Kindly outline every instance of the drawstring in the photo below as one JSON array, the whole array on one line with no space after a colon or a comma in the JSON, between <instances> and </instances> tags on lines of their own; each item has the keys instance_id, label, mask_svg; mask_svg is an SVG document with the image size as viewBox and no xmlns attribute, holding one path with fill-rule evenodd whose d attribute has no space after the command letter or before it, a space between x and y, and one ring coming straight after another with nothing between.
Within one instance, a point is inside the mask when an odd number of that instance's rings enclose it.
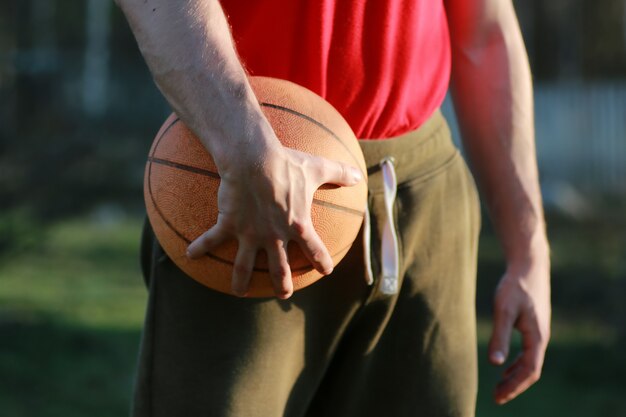
<instances>
[{"instance_id":1,"label":"drawstring","mask_svg":"<svg viewBox=\"0 0 626 417\"><path fill-rule=\"evenodd\" d=\"M396 196L397 181L393 163L393 159L385 158L380 163L382 169L384 189L384 198L386 213L386 219L382 234L381 251L382 279L381 292L385 294L393 294L398 292L399 256L398 240L394 223L393 208Z\"/></svg>"},{"instance_id":2,"label":"drawstring","mask_svg":"<svg viewBox=\"0 0 626 417\"><path fill-rule=\"evenodd\" d=\"M364 255L365 267L366 281L368 285L372 285L374 281L373 278L373 274L371 262L371 228L369 208L369 204L366 204L364 216L363 241Z\"/></svg>"},{"instance_id":3,"label":"drawstring","mask_svg":"<svg viewBox=\"0 0 626 417\"><path fill-rule=\"evenodd\" d=\"M384 198L386 217L382 232L381 241L381 273L382 277L381 290L382 294L394 294L398 292L399 267L399 248L397 235L394 221L393 208L396 196L397 182L395 171L393 163L394 158L384 158L380 163L383 178L384 194ZM370 243L371 229L369 211L367 208L365 213L364 238L364 242L366 279L370 286L373 282L373 274L371 266L371 250Z\"/></svg>"}]
</instances>

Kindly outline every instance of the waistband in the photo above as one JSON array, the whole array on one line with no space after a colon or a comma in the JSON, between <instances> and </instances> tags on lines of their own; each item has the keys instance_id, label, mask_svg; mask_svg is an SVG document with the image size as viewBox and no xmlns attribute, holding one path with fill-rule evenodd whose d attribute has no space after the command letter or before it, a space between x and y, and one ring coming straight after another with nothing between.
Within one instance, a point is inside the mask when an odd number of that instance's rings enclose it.
<instances>
[{"instance_id":1,"label":"waistband","mask_svg":"<svg viewBox=\"0 0 626 417\"><path fill-rule=\"evenodd\" d=\"M417 129L393 138L378 140L358 140L364 154L368 176L368 185L370 193L378 193L384 191L381 162L388 159L393 165L399 186L406 182L431 175L444 166L458 154L458 150L452 141L450 131L446 121L439 108Z\"/></svg>"}]
</instances>

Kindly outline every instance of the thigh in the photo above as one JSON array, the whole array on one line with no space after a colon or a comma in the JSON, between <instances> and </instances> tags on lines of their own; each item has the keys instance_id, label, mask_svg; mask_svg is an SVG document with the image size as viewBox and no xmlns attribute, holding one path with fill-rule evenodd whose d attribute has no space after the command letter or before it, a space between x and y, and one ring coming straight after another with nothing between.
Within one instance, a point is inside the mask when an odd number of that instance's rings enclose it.
<instances>
[{"instance_id":1,"label":"thigh","mask_svg":"<svg viewBox=\"0 0 626 417\"><path fill-rule=\"evenodd\" d=\"M400 292L392 297L375 292L347 332L309 412L308 416L404 416L469 417L474 415L477 386L477 370L475 316L475 280L477 241L480 215L475 186L462 158L457 154L431 175L399 184L396 203L397 225L400 241L402 280Z\"/></svg>"},{"instance_id":2,"label":"thigh","mask_svg":"<svg viewBox=\"0 0 626 417\"><path fill-rule=\"evenodd\" d=\"M476 187L463 159L457 154L443 172L423 183L407 184L399 189L398 211L414 212L413 216L399 216L398 228L402 236L404 268L405 273L403 287L388 327L389 340L384 341L384 348L389 355L398 354L399 364L409 365L412 372L399 381L407 392L404 398L423 416L474 416L477 390L477 352L475 308L476 266L480 213ZM403 355L398 352L398 346L403 346Z\"/></svg>"}]
</instances>

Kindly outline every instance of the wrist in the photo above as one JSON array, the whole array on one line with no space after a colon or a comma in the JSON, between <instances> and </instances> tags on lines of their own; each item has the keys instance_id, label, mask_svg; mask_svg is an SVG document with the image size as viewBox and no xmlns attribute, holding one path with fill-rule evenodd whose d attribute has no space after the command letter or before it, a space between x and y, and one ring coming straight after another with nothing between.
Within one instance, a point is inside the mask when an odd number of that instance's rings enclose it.
<instances>
[{"instance_id":1,"label":"wrist","mask_svg":"<svg viewBox=\"0 0 626 417\"><path fill-rule=\"evenodd\" d=\"M223 178L238 177L247 177L258 174L271 156L282 150L282 146L269 123L262 114L260 116L254 114L243 117L238 127L228 130L226 129L220 134L221 138L211 152L219 173Z\"/></svg>"},{"instance_id":2,"label":"wrist","mask_svg":"<svg viewBox=\"0 0 626 417\"><path fill-rule=\"evenodd\" d=\"M530 268L534 268L538 266L542 266L549 269L550 263L550 249L546 234L543 229L532 235L523 242L518 241L518 243L515 247L508 250L506 256L507 270L512 272L517 271L525 271Z\"/></svg>"},{"instance_id":3,"label":"wrist","mask_svg":"<svg viewBox=\"0 0 626 417\"><path fill-rule=\"evenodd\" d=\"M253 165L257 165L266 155L279 147L280 143L271 126L253 96L252 99L234 108L230 115L215 126L208 127L205 134L201 135L201 140L212 155L219 172L222 176L231 174L240 175L242 170L247 170Z\"/></svg>"}]
</instances>

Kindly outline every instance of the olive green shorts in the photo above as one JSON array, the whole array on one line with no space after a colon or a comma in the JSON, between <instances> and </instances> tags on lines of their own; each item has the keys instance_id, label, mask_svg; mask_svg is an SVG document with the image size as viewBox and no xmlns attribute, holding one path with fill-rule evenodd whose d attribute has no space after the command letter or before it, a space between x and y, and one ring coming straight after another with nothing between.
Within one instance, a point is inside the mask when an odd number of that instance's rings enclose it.
<instances>
[{"instance_id":1,"label":"olive green shorts","mask_svg":"<svg viewBox=\"0 0 626 417\"><path fill-rule=\"evenodd\" d=\"M181 272L162 251L148 226L144 233L142 259L150 294L140 353L132 416L199 417L236 417L473 416L477 389L477 368L475 322L475 284L477 241L480 224L480 211L475 185L462 157L453 144L444 119L438 110L419 130L385 141L361 141L369 172L371 226L371 260L374 284L366 284L363 248L361 236L333 274L285 299L242 299L207 289ZM399 293L383 294L380 285L380 231L386 222L380 161L393 156L398 192L393 208L399 245Z\"/></svg>"}]
</instances>

